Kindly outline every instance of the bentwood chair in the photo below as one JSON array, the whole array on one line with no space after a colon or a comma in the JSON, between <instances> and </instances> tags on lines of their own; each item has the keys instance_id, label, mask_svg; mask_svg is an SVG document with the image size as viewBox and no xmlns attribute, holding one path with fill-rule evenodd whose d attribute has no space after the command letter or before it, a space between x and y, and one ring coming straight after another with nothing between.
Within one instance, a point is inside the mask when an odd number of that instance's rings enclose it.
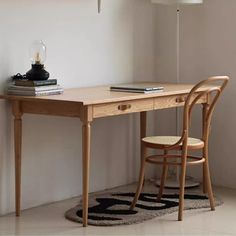
<instances>
[{"instance_id":1,"label":"bentwood chair","mask_svg":"<svg viewBox=\"0 0 236 236\"><path fill-rule=\"evenodd\" d=\"M132 203L130 209L134 209L141 193L144 180L145 164L148 163L162 165L162 173L160 187L157 196L157 201L160 201L162 196L169 165L179 165L181 170L180 178L179 203L178 220L181 221L183 217L184 201L184 195L186 171L186 165L203 164L203 188L205 193L207 192L210 203L211 210L215 210L215 206L214 201L211 184L208 160L208 148L209 134L212 115L217 101L228 82L229 77L225 76L218 76L216 77L212 77L199 83L193 87L185 101L183 113L183 127L181 136L160 136L144 137L141 142L142 147L140 173L139 180L136 193ZM196 104L201 102L204 104L202 124L202 135L201 139L189 137L189 132L191 120L191 116L193 108ZM163 154L159 155L147 155L147 148L163 150ZM199 157L190 155L190 151L192 152L198 150L202 150L202 155ZM170 154L171 151L175 151L175 153ZM207 102L203 103L204 99Z\"/></svg>"}]
</instances>

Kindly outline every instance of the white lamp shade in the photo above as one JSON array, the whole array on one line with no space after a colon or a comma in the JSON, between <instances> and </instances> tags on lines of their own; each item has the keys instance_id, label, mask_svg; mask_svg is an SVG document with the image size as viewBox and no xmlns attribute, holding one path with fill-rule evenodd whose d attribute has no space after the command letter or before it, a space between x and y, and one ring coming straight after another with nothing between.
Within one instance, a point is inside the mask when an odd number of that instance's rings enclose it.
<instances>
[{"instance_id":1,"label":"white lamp shade","mask_svg":"<svg viewBox=\"0 0 236 236\"><path fill-rule=\"evenodd\" d=\"M203 0L151 0L152 3L162 4L169 5L175 5L182 4L187 5L198 4L202 4L203 2Z\"/></svg>"}]
</instances>

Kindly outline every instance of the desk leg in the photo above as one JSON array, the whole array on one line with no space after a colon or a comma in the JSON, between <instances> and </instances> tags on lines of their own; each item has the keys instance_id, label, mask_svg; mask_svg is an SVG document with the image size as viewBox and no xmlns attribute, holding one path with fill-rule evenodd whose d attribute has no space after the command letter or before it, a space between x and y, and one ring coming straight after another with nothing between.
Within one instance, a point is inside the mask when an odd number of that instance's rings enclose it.
<instances>
[{"instance_id":1,"label":"desk leg","mask_svg":"<svg viewBox=\"0 0 236 236\"><path fill-rule=\"evenodd\" d=\"M140 164L141 162L142 164L142 158L145 158L147 155L147 148L143 145L142 144L142 138L146 137L146 130L147 116L147 112L145 111L140 113L140 143L141 151L140 149L141 156L140 154L141 160ZM145 175L144 177L143 186L145 183Z\"/></svg>"},{"instance_id":2,"label":"desk leg","mask_svg":"<svg viewBox=\"0 0 236 236\"><path fill-rule=\"evenodd\" d=\"M88 218L88 202L89 184L89 176L90 158L90 144L91 134L90 136L91 130L91 126L89 122L84 124L83 125L83 133L82 137L83 141L82 140L83 156L83 226L85 227L87 226Z\"/></svg>"},{"instance_id":3,"label":"desk leg","mask_svg":"<svg viewBox=\"0 0 236 236\"><path fill-rule=\"evenodd\" d=\"M20 216L21 202L21 159L22 139L22 118L21 120L22 115L20 111L20 104L17 102L16 101L13 105L14 125L14 140L15 160L15 210L16 216Z\"/></svg>"},{"instance_id":4,"label":"desk leg","mask_svg":"<svg viewBox=\"0 0 236 236\"><path fill-rule=\"evenodd\" d=\"M146 130L147 116L147 112L145 111L146 112L141 112L140 115L140 135L141 139L145 137L146 137Z\"/></svg>"}]
</instances>

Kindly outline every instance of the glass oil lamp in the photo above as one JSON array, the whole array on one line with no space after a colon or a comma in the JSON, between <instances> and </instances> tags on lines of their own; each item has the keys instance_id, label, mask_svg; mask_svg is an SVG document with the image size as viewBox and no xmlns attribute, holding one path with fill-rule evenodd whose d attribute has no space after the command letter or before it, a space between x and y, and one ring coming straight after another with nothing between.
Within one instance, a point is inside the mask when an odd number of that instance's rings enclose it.
<instances>
[{"instance_id":1,"label":"glass oil lamp","mask_svg":"<svg viewBox=\"0 0 236 236\"><path fill-rule=\"evenodd\" d=\"M31 64L32 68L26 73L26 79L31 80L47 80L49 77L49 73L45 70L44 65L44 63L46 59L46 46L43 42L42 40L35 40L32 44L30 50L30 56Z\"/></svg>"}]
</instances>

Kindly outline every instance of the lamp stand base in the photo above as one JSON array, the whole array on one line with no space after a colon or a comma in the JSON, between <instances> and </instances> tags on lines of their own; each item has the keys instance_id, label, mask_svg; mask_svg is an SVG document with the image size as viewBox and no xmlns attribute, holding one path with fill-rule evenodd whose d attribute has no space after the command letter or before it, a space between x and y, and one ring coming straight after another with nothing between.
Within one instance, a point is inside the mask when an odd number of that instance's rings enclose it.
<instances>
[{"instance_id":1,"label":"lamp stand base","mask_svg":"<svg viewBox=\"0 0 236 236\"><path fill-rule=\"evenodd\" d=\"M175 176L174 178L170 178L166 179L165 188L174 189L179 189L179 183L176 178ZM195 181L192 177L186 177L185 186L185 188L192 188L200 186L200 183ZM155 183L158 188L160 185L160 179L157 179Z\"/></svg>"}]
</instances>

